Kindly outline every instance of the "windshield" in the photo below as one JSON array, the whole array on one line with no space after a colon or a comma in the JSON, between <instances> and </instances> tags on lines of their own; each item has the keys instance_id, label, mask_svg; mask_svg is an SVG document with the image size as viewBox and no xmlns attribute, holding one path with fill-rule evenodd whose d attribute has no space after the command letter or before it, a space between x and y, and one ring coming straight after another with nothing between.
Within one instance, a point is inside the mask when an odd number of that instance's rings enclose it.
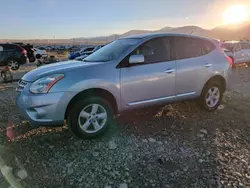
<instances>
[{"instance_id":1,"label":"windshield","mask_svg":"<svg viewBox=\"0 0 250 188\"><path fill-rule=\"evenodd\" d=\"M236 44L237 43L225 43L221 45L222 48L232 51L234 48Z\"/></svg>"},{"instance_id":2,"label":"windshield","mask_svg":"<svg viewBox=\"0 0 250 188\"><path fill-rule=\"evenodd\" d=\"M84 61L91 62L105 62L113 60L117 58L124 53L132 46L134 46L137 42L138 44L139 39L119 39L121 40L117 40L103 47L97 51L86 58L85 57Z\"/></svg>"}]
</instances>

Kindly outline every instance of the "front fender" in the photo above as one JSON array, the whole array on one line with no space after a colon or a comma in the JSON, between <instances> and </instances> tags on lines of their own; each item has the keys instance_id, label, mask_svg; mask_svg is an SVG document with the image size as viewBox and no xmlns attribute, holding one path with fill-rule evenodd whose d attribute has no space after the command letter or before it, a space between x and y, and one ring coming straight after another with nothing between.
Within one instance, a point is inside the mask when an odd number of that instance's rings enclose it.
<instances>
[{"instance_id":1,"label":"front fender","mask_svg":"<svg viewBox=\"0 0 250 188\"><path fill-rule=\"evenodd\" d=\"M91 80L84 80L76 83L69 88L69 91L77 94L86 90L91 89L102 89L107 91L112 94L115 98L118 106L118 110L122 109L121 108L120 103L120 85L118 84L116 85L112 83L99 79L95 79Z\"/></svg>"}]
</instances>

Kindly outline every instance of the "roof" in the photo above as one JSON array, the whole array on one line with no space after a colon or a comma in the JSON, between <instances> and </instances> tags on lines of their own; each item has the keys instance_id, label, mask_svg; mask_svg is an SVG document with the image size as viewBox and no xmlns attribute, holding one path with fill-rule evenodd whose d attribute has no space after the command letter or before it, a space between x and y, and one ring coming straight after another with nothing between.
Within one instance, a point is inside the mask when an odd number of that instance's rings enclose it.
<instances>
[{"instance_id":1,"label":"roof","mask_svg":"<svg viewBox=\"0 0 250 188\"><path fill-rule=\"evenodd\" d=\"M224 43L237 43L246 42L250 42L250 41L246 40L242 40L238 41L224 41Z\"/></svg>"},{"instance_id":2,"label":"roof","mask_svg":"<svg viewBox=\"0 0 250 188\"><path fill-rule=\"evenodd\" d=\"M224 41L224 43L239 43L241 41Z\"/></svg>"},{"instance_id":3,"label":"roof","mask_svg":"<svg viewBox=\"0 0 250 188\"><path fill-rule=\"evenodd\" d=\"M158 37L176 36L191 37L196 38L207 39L211 40L211 39L204 37L197 36L188 34L174 33L146 33L148 34L144 34L132 36L124 37L125 38L129 38L134 39L132 38L143 39L148 39Z\"/></svg>"}]
</instances>

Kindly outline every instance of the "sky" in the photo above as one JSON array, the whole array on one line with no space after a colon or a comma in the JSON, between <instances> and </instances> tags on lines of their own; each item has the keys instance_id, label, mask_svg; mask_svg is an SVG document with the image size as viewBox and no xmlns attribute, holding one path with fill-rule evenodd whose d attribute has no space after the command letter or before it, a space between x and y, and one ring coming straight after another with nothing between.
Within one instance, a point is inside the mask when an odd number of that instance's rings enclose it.
<instances>
[{"instance_id":1,"label":"sky","mask_svg":"<svg viewBox=\"0 0 250 188\"><path fill-rule=\"evenodd\" d=\"M64 39L80 37L86 37L103 36L113 34L120 34L128 31L132 29L141 29L156 30L168 26L175 27L187 25L196 25L204 28L209 29L222 24L222 13L226 7L232 4L242 4L250 6L250 0L7 0L9 1L1 0L0 11L1 20L0 25L0 39Z\"/></svg>"}]
</instances>

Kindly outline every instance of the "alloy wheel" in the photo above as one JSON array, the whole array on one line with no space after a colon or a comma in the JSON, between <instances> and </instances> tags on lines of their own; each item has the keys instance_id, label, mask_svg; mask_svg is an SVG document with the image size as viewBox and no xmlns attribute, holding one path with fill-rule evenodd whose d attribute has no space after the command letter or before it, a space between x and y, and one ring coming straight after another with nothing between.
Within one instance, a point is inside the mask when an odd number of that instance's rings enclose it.
<instances>
[{"instance_id":1,"label":"alloy wheel","mask_svg":"<svg viewBox=\"0 0 250 188\"><path fill-rule=\"evenodd\" d=\"M220 91L218 87L214 86L215 87L210 88L207 93L206 96L206 102L207 106L211 108L215 107L218 103L220 99Z\"/></svg>"},{"instance_id":2,"label":"alloy wheel","mask_svg":"<svg viewBox=\"0 0 250 188\"><path fill-rule=\"evenodd\" d=\"M99 104L91 104L83 108L78 117L78 122L80 129L87 133L95 133L101 130L104 126L107 121L107 112L103 106Z\"/></svg>"},{"instance_id":3,"label":"alloy wheel","mask_svg":"<svg viewBox=\"0 0 250 188\"><path fill-rule=\"evenodd\" d=\"M15 61L11 61L9 62L9 66L10 66L12 70L17 70L19 66L18 62L14 60Z\"/></svg>"}]
</instances>

